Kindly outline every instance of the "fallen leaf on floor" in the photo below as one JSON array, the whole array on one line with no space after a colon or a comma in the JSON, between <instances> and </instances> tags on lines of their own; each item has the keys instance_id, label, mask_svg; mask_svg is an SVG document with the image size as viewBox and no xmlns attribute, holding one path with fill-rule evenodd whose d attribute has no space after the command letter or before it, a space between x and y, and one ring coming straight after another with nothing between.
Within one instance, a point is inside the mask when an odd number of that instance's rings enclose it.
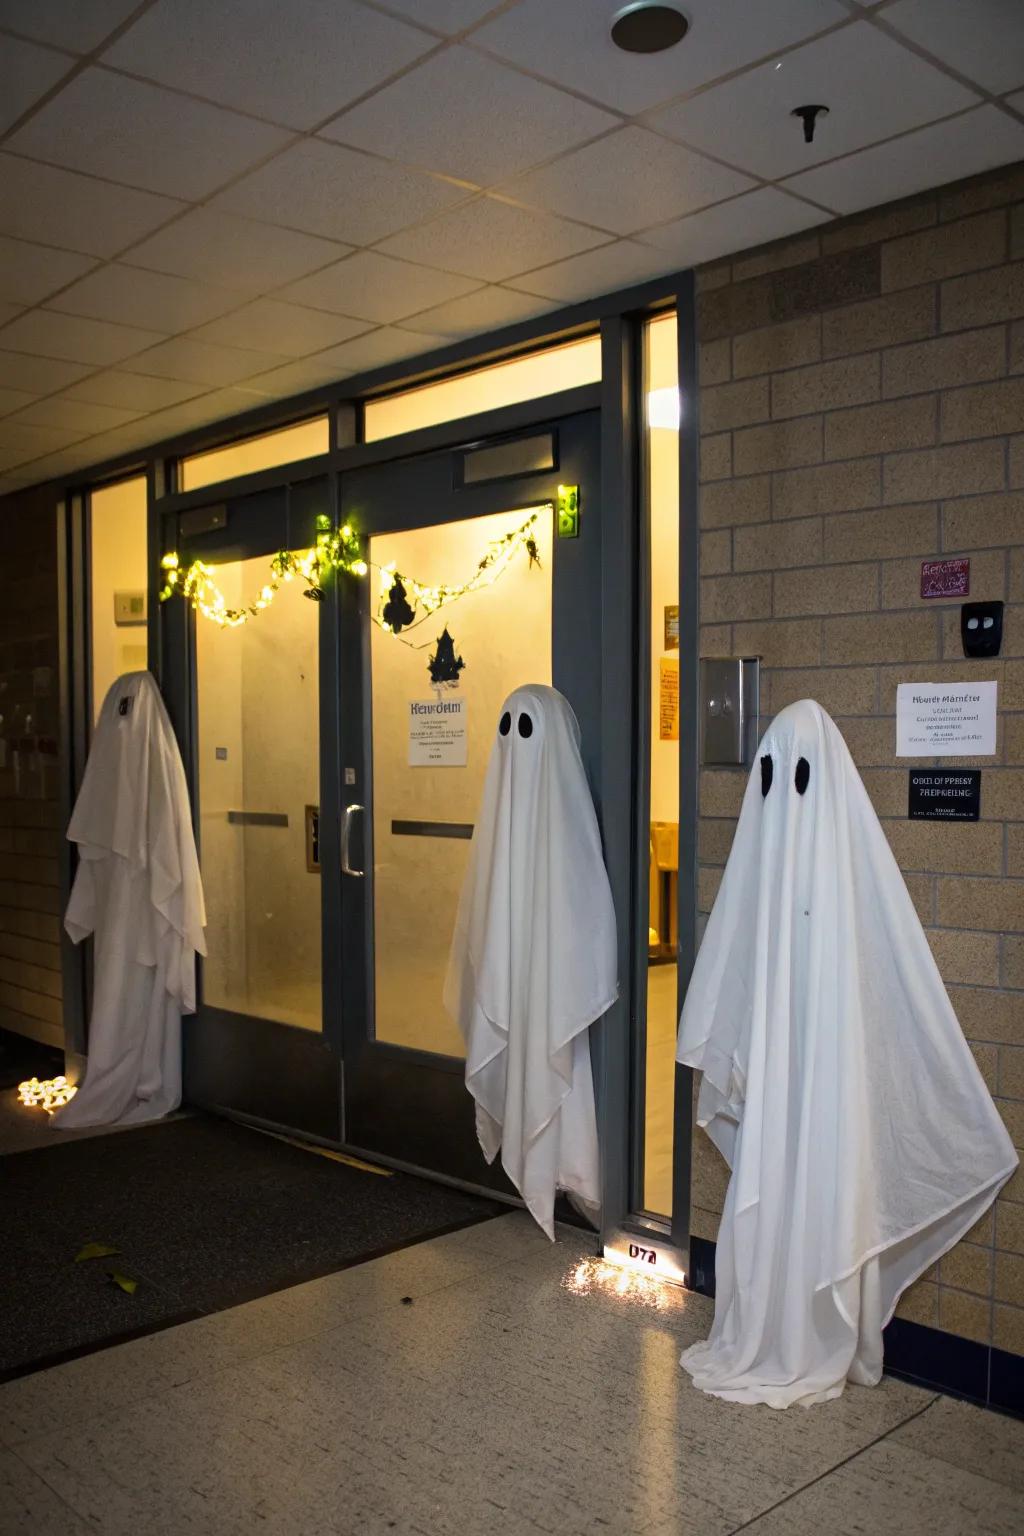
<instances>
[{"instance_id":1,"label":"fallen leaf on floor","mask_svg":"<svg viewBox=\"0 0 1024 1536\"><path fill-rule=\"evenodd\" d=\"M96 1258L114 1256L119 1252L115 1247L97 1242L89 1242L76 1254L74 1262L78 1263Z\"/></svg>"},{"instance_id":2,"label":"fallen leaf on floor","mask_svg":"<svg viewBox=\"0 0 1024 1536\"><path fill-rule=\"evenodd\" d=\"M138 1282L134 1279L115 1271L108 1271L109 1277L112 1282L129 1295L134 1294Z\"/></svg>"}]
</instances>

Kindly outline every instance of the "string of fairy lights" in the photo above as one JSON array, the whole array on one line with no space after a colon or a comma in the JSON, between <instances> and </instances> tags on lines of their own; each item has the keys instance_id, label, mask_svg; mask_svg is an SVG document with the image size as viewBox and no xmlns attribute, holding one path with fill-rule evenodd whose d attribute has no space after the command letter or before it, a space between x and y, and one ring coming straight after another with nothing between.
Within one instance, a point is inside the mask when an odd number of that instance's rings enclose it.
<instances>
[{"instance_id":1,"label":"string of fairy lights","mask_svg":"<svg viewBox=\"0 0 1024 1536\"><path fill-rule=\"evenodd\" d=\"M324 600L324 583L334 571L363 579L376 570L379 585L376 610L369 616L383 631L397 636L422 624L440 609L498 580L521 553L528 555L531 566L539 563L538 530L541 509L533 509L520 526L490 541L469 578L458 584L427 584L398 570L394 560L382 566L365 558L358 533L350 523L335 530L326 516L317 517L315 546L307 550L278 552L270 562L270 578L249 602L236 606L229 603L218 583L217 567L197 559L184 567L176 553L167 553L162 560L163 582L161 602L179 593L200 615L222 628L237 628L269 608L282 585L298 580L305 583L304 596L314 601Z\"/></svg>"}]
</instances>

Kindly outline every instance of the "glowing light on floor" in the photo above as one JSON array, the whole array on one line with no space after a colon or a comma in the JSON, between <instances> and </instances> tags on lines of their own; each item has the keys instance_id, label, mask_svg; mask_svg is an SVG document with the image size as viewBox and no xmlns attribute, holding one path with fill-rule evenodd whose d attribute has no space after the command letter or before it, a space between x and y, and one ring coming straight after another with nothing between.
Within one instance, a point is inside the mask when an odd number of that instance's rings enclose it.
<instances>
[{"instance_id":1,"label":"glowing light on floor","mask_svg":"<svg viewBox=\"0 0 1024 1536\"><path fill-rule=\"evenodd\" d=\"M69 1082L63 1074L45 1081L34 1077L20 1083L18 1089L19 1101L27 1107L42 1108L49 1114L71 1101L78 1089Z\"/></svg>"},{"instance_id":2,"label":"glowing light on floor","mask_svg":"<svg viewBox=\"0 0 1024 1536\"><path fill-rule=\"evenodd\" d=\"M597 1294L611 1295L659 1310L671 1304L676 1293L676 1287L652 1274L642 1272L640 1267L606 1258L593 1257L580 1260L562 1280L562 1287L572 1294L582 1296Z\"/></svg>"}]
</instances>

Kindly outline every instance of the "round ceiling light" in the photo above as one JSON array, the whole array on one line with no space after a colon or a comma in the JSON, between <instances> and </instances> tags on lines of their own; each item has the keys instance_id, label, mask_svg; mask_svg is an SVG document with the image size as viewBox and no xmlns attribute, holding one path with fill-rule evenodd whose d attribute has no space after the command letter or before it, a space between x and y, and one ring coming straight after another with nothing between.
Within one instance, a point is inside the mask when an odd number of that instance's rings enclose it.
<instances>
[{"instance_id":1,"label":"round ceiling light","mask_svg":"<svg viewBox=\"0 0 1024 1536\"><path fill-rule=\"evenodd\" d=\"M689 26L687 18L674 6L654 3L650 0L637 0L618 11L612 20L611 37L616 46L624 51L640 54L657 53L671 48L685 36Z\"/></svg>"}]
</instances>

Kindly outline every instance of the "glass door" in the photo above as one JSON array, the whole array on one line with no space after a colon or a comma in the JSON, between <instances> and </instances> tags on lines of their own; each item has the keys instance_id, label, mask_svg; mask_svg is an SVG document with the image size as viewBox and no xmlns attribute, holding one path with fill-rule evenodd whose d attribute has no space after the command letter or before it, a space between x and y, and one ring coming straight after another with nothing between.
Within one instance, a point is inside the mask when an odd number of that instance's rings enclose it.
<instances>
[{"instance_id":1,"label":"glass door","mask_svg":"<svg viewBox=\"0 0 1024 1536\"><path fill-rule=\"evenodd\" d=\"M368 576L342 579L341 738L342 993L345 1141L358 1148L481 1185L502 1186L500 1170L487 1168L476 1144L471 1099L463 1083L463 1042L442 1001L445 970L474 822L502 701L513 688L528 682L551 683L567 695L581 721L585 756L595 782L600 700L599 595L601 586L597 414L586 412L505 442L482 444L350 473L342 477L342 517L363 537ZM560 489L578 487L578 518L558 516Z\"/></svg>"},{"instance_id":2,"label":"glass door","mask_svg":"<svg viewBox=\"0 0 1024 1536\"><path fill-rule=\"evenodd\" d=\"M306 601L303 581L282 582L266 597L275 553L314 545L316 517L330 514L329 482L323 478L167 518L163 548L175 550L183 567L202 559L209 575L197 612L178 597L164 605L165 692L191 773L194 816L207 911L207 955L199 967L199 1012L185 1023L185 1096L188 1101L336 1140L340 1137L340 1071L337 1032L324 1027L338 1008L324 984L323 913L331 904L317 856L322 766L321 694L337 680L321 663L321 652L330 656L331 621L323 603ZM224 612L247 615L245 622L221 622Z\"/></svg>"}]
</instances>

